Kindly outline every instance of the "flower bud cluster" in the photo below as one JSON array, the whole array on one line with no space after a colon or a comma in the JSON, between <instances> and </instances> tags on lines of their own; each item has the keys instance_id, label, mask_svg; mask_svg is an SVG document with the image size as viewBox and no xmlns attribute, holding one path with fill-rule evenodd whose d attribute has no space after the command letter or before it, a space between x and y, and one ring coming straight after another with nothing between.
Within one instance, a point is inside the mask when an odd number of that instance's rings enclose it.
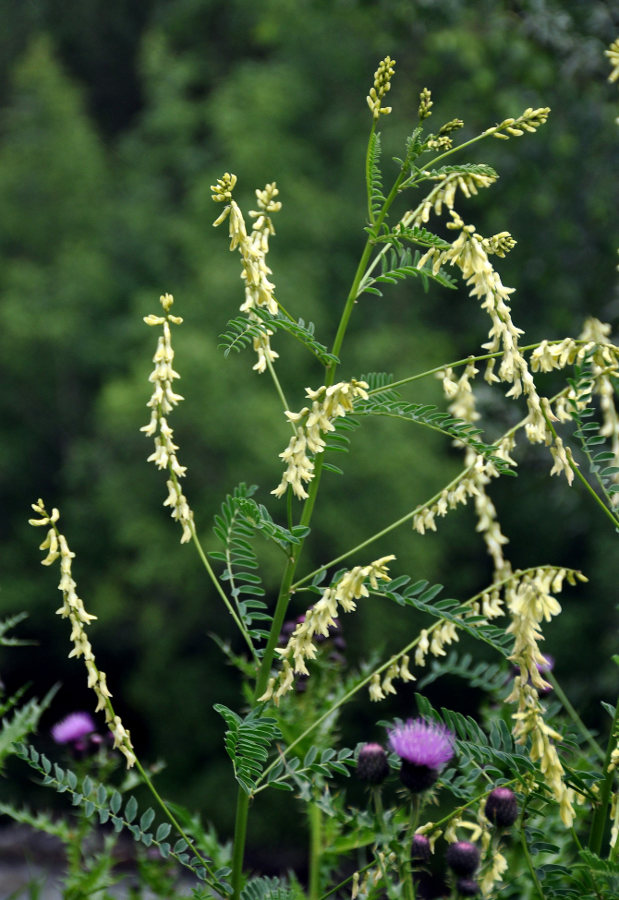
<instances>
[{"instance_id":1,"label":"flower bud cluster","mask_svg":"<svg viewBox=\"0 0 619 900\"><path fill-rule=\"evenodd\" d=\"M323 452L327 444L322 435L335 430L334 420L345 415L353 410L354 400L358 397L364 399L368 398L366 382L353 380L349 382L340 382L329 387L323 386L316 390L306 388L306 395L312 402L311 408L305 407L296 413L289 411L285 413L294 430L294 434L287 447L279 456L287 465L280 484L271 493L278 497L283 496L290 484L295 495L300 499L305 499L308 495L304 485L314 478L314 461L308 454L316 455Z\"/></svg>"},{"instance_id":2,"label":"flower bud cluster","mask_svg":"<svg viewBox=\"0 0 619 900\"><path fill-rule=\"evenodd\" d=\"M508 118L484 132L482 136L493 136L500 139L509 139L510 136L521 136L526 132L533 133L542 125L547 121L551 109L546 107L536 109L528 108L517 118Z\"/></svg>"},{"instance_id":3,"label":"flower bud cluster","mask_svg":"<svg viewBox=\"0 0 619 900\"><path fill-rule=\"evenodd\" d=\"M317 654L317 647L314 639L316 635L328 636L335 623L340 609L344 612L353 612L356 608L356 601L363 597L369 597L368 581L371 588L378 589L378 580L389 580L387 563L394 559L394 555L389 555L364 566L357 566L343 574L335 584L325 589L320 599L306 613L304 618L296 626L284 648L278 648L277 652L282 660L282 669L278 676L270 679L267 690L258 700L263 701L271 699L277 704L280 698L294 686L295 675L310 675L305 662L315 658Z\"/></svg>"},{"instance_id":4,"label":"flower bud cluster","mask_svg":"<svg viewBox=\"0 0 619 900\"><path fill-rule=\"evenodd\" d=\"M377 120L381 114L388 114L392 111L392 107L381 107L381 102L384 97L391 88L391 80L395 71L395 61L387 55L380 63L374 75L373 87L370 89L369 94L366 99L374 120Z\"/></svg>"},{"instance_id":5,"label":"flower bud cluster","mask_svg":"<svg viewBox=\"0 0 619 900\"><path fill-rule=\"evenodd\" d=\"M277 315L278 305L273 293L275 286L268 278L273 272L266 264L266 258L269 248L269 236L276 234L270 215L280 210L282 205L276 198L279 192L275 182L266 185L263 190L256 190L258 210L249 210L249 215L254 221L251 232L248 234L242 212L231 196L237 180L235 175L226 172L211 188L214 202L224 202L228 204L212 225L217 226L229 217L230 250L238 248L241 256L242 266L241 278L245 283L245 300L240 309L253 321L261 321L254 311L258 307L263 308L273 315ZM253 340L253 346L259 358L253 369L262 374L279 355L270 347L271 330L266 330Z\"/></svg>"},{"instance_id":6,"label":"flower bud cluster","mask_svg":"<svg viewBox=\"0 0 619 900\"><path fill-rule=\"evenodd\" d=\"M167 480L168 496L163 505L170 507L172 518L180 523L182 530L181 543L190 541L193 530L193 514L179 484L179 479L185 475L186 467L180 465L176 452L178 448L173 439L173 431L166 417L183 398L180 394L175 393L172 386L174 380L181 377L173 368L174 353L171 342L170 324L182 324L182 318L171 315L170 310L174 301L171 294L166 294L159 297L164 312L164 316L150 315L143 319L150 326L162 326L164 332L159 338L157 348L153 360L155 367L148 380L154 385L153 393L147 405L151 410L150 422L140 429L148 436L154 436L155 450L146 461L153 462L160 469L167 469L171 477Z\"/></svg>"},{"instance_id":7,"label":"flower bud cluster","mask_svg":"<svg viewBox=\"0 0 619 900\"><path fill-rule=\"evenodd\" d=\"M126 758L128 767L132 766L136 760L129 733L124 727L119 717L115 715L110 702L111 694L107 686L106 675L97 668L94 653L84 627L97 617L86 612L83 602L76 593L76 583L72 576L72 560L76 555L69 549L65 536L59 532L56 524L59 518L59 512L55 507L49 515L43 502L40 498L32 507L39 518L29 520L29 524L39 527L49 527L46 537L39 549L48 551L46 558L42 560L42 565L50 565L60 558L61 578L58 587L63 596L63 605L55 612L63 618L68 618L72 628L70 638L73 647L68 657L83 657L88 676L88 687L92 688L97 698L96 712L103 710L106 722L114 738L114 745Z\"/></svg>"}]
</instances>

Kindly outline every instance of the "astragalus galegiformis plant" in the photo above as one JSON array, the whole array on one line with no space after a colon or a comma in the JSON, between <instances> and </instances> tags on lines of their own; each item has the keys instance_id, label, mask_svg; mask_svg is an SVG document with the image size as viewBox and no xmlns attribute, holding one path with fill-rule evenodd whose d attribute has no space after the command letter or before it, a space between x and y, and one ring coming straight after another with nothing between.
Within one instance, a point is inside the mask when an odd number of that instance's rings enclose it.
<instances>
[{"instance_id":1,"label":"astragalus galegiformis plant","mask_svg":"<svg viewBox=\"0 0 619 900\"><path fill-rule=\"evenodd\" d=\"M237 176L226 172L211 189L220 210L214 225L228 227L231 250L240 253L244 300L221 340L226 353L253 348L256 372L270 381L281 402L281 480L261 494L242 483L227 496L214 522L219 548L208 553L201 543L170 418L182 396L177 392L172 333L182 322L170 293L160 297L161 309L144 320L159 333L151 378L150 422L141 429L155 442L150 459L166 475L168 509L181 528L181 542L193 543L243 645L237 653L223 637L220 648L239 671L245 693L236 710L216 704L225 724L225 748L232 765L229 788L236 791L236 823L230 851L192 817L163 802L115 708L86 632L91 618L75 589L72 552L59 526L59 512L37 500L33 524L46 530L44 565L60 564L62 604L57 612L71 623L71 655L82 658L114 746L140 777L113 785L59 766L22 742L14 751L54 788L70 793L84 823L130 832L137 842L176 860L196 877L195 897L271 898L310 897L406 898L444 896L603 898L616 895L619 828L616 775L619 753L615 699L602 745L586 729L551 673L552 661L543 653L544 627L562 611L558 596L566 584L583 589L585 574L549 562L526 569L514 569L489 491L493 480L515 475L519 440L547 448L549 473L583 486L616 530L619 526L619 421L615 401L619 354L607 324L588 318L578 336L526 345L512 317L513 288L502 284L499 262L516 243L507 231L485 236L467 219L466 200L497 181L495 169L464 157L472 146L492 138L507 141L527 139L548 121L549 108L529 109L458 145L459 118L432 128L433 100L425 87L393 184L385 189L379 125L392 110L386 103L396 63L387 56L377 68L367 100L371 122L365 169L367 193L366 241L330 348L279 299L266 258L281 202L275 181L256 191L257 207L246 217L234 198ZM355 431L372 416L389 417L440 433L463 453L461 472L415 509L403 510L360 543L308 572L303 556L326 470L346 475L332 463L333 451L346 449ZM461 278L489 318L489 332L479 351L424 372L370 373L338 381L350 317L389 285L407 278L423 289L431 280L449 291ZM397 528L410 527L418 536L437 529L449 512L469 502L475 507L478 532L495 569L492 582L468 600L438 599L441 589L407 573L391 553L377 558L371 546ZM290 791L308 811L308 884L290 875L272 879L245 873L247 819L254 799L272 789ZM361 615L368 595L400 605L405 630L407 613L425 614L426 625L388 655L352 672L345 667L341 620L346 615ZM354 697L376 704L418 678L417 707L406 719L382 724L382 742L356 734L357 751L337 747L338 711ZM435 710L422 693L430 662L432 679L453 670L486 689L489 701L475 720L454 710ZM475 390L481 382L519 404L519 422L489 443L478 426ZM277 373L277 342L292 339L315 360L313 385L283 384ZM254 538L259 534L282 552L281 588L273 603L265 596ZM422 378L440 377L446 399L444 410L407 398L404 392ZM121 795L140 780L150 788L164 819L156 826L152 808L138 817L137 802ZM493 649L497 659L490 664L448 651L464 635ZM367 789L367 802L353 807L343 787L352 770ZM564 372L563 387L546 397L534 376L548 371ZM79 883L81 849L72 848L72 884ZM618 42L608 50L615 79L619 73Z\"/></svg>"}]
</instances>

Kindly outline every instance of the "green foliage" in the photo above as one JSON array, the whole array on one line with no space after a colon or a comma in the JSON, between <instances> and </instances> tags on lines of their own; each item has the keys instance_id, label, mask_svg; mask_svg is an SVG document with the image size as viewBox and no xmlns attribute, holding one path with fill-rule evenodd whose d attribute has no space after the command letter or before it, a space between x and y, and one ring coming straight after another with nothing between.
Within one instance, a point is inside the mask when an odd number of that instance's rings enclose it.
<instances>
[{"instance_id":1,"label":"green foliage","mask_svg":"<svg viewBox=\"0 0 619 900\"><path fill-rule=\"evenodd\" d=\"M339 358L328 351L326 347L314 338L314 326L311 322L306 325L303 319L295 321L288 316L281 312L274 316L265 309L258 308L253 312L254 318L242 316L230 320L227 324L227 331L220 335L220 342L219 347L224 349L224 356L228 357L232 350L239 352L249 346L253 340L276 330L284 331L292 336L299 342L323 365L338 364Z\"/></svg>"},{"instance_id":2,"label":"green foliage","mask_svg":"<svg viewBox=\"0 0 619 900\"><path fill-rule=\"evenodd\" d=\"M8 617L0 621L0 646L27 646L32 644L32 642L12 637L7 637L7 633L13 629L18 624L28 617L27 613L24 612Z\"/></svg>"},{"instance_id":3,"label":"green foliage","mask_svg":"<svg viewBox=\"0 0 619 900\"><path fill-rule=\"evenodd\" d=\"M359 400L355 405L355 415L385 416L415 422L452 438L462 445L470 447L490 461L501 475L515 475L509 464L503 459L495 455L496 447L479 440L477 436L481 434L482 430L468 422L453 416L431 404L405 402L399 393L388 386L394 377L383 373L370 373L361 377L370 385L370 395L368 400Z\"/></svg>"},{"instance_id":4,"label":"green foliage","mask_svg":"<svg viewBox=\"0 0 619 900\"><path fill-rule=\"evenodd\" d=\"M136 842L147 848L155 847L164 859L171 857L194 874L199 880L213 883L212 874L185 839L180 838L173 844L166 840L171 832L170 822L162 822L154 832L149 830L156 815L151 807L141 813L138 820L138 803L133 795L126 800L119 791L97 782L88 775L81 778L72 770L63 768L33 747L18 742L14 747L14 753L42 777L42 785L55 789L59 794L70 794L72 805L81 808L85 817L89 819L97 815L100 825L109 823L117 834L125 829ZM226 890L226 884L217 879L216 886ZM92 873L94 878L97 871L96 866Z\"/></svg>"},{"instance_id":5,"label":"green foliage","mask_svg":"<svg viewBox=\"0 0 619 900\"><path fill-rule=\"evenodd\" d=\"M16 710L10 718L6 718L6 711L2 713L2 717L0 733L0 766L3 766L6 760L13 752L13 745L20 741L36 730L41 716L51 703L58 690L58 685L50 689L41 702L33 698L29 700Z\"/></svg>"},{"instance_id":6,"label":"green foliage","mask_svg":"<svg viewBox=\"0 0 619 900\"><path fill-rule=\"evenodd\" d=\"M294 895L289 885L285 882L278 878L258 877L250 880L243 889L240 896L241 900L290 900Z\"/></svg>"},{"instance_id":7,"label":"green foliage","mask_svg":"<svg viewBox=\"0 0 619 900\"><path fill-rule=\"evenodd\" d=\"M221 704L217 704L213 707L224 719L228 728L225 734L225 744L227 753L233 763L235 778L247 794L251 795L264 768L272 742L282 736L276 719L271 716L264 716L260 708L253 709L243 718Z\"/></svg>"}]
</instances>

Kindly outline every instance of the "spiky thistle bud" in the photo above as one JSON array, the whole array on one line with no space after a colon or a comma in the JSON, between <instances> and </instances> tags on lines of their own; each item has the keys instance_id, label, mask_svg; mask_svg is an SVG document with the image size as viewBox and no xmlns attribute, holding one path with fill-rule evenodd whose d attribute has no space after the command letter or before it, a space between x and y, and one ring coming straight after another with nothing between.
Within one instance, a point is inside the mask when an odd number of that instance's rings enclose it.
<instances>
[{"instance_id":1,"label":"spiky thistle bud","mask_svg":"<svg viewBox=\"0 0 619 900\"><path fill-rule=\"evenodd\" d=\"M508 787L497 787L491 791L487 798L485 808L485 815L496 827L509 827L513 825L518 816L518 807L515 794Z\"/></svg>"},{"instance_id":2,"label":"spiky thistle bud","mask_svg":"<svg viewBox=\"0 0 619 900\"><path fill-rule=\"evenodd\" d=\"M389 765L386 752L380 744L376 743L367 743L360 749L357 764L357 775L359 779L371 785L377 785L382 783L389 773Z\"/></svg>"},{"instance_id":3,"label":"spiky thistle bud","mask_svg":"<svg viewBox=\"0 0 619 900\"><path fill-rule=\"evenodd\" d=\"M413 838L411 849L411 860L427 863L430 859L431 855L431 846L430 841L426 835L420 834L415 834Z\"/></svg>"},{"instance_id":4,"label":"spiky thistle bud","mask_svg":"<svg viewBox=\"0 0 619 900\"><path fill-rule=\"evenodd\" d=\"M473 874L479 866L480 858L480 853L479 849L476 845L466 841L457 841L449 845L446 854L446 860L448 865L456 875L467 877Z\"/></svg>"}]
</instances>

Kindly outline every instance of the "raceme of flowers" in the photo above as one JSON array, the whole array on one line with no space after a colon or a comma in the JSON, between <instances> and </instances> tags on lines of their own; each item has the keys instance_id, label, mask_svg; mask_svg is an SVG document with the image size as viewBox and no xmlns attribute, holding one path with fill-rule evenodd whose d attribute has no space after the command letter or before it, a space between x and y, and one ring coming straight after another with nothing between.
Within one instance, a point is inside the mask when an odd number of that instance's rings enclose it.
<instances>
[{"instance_id":1,"label":"raceme of flowers","mask_svg":"<svg viewBox=\"0 0 619 900\"><path fill-rule=\"evenodd\" d=\"M441 216L444 205L448 210L453 211L456 193L459 188L466 198L477 195L479 188L487 188L496 181L499 176L495 174L472 172L457 172L442 173L429 177L438 183L415 210L406 214L401 221L404 226L420 226L428 222L431 212ZM419 268L424 264L420 261Z\"/></svg>"},{"instance_id":2,"label":"raceme of flowers","mask_svg":"<svg viewBox=\"0 0 619 900\"><path fill-rule=\"evenodd\" d=\"M490 480L489 475L479 471L476 481L477 490L474 496L475 509L478 521L476 530L482 534L487 549L494 562L494 580L499 582L511 574L511 566L504 556L503 547L509 539L502 533L494 505L485 489ZM465 368L461 376L455 381L453 371L449 368L437 374L442 380L444 393L451 402L447 408L451 414L472 424L480 418L475 405L475 397L470 383L479 372L474 363L470 362ZM475 463L475 452L468 446L465 453L465 463L468 468ZM509 453L504 449L502 455L513 463ZM455 446L462 443L455 441Z\"/></svg>"},{"instance_id":3,"label":"raceme of flowers","mask_svg":"<svg viewBox=\"0 0 619 900\"><path fill-rule=\"evenodd\" d=\"M154 436L155 450L147 459L161 469L167 469L170 476L166 483L169 494L163 505L171 508L171 517L182 526L181 544L191 540L194 527L193 514L179 484L179 479L185 476L186 467L180 465L176 453L178 448L173 439L173 431L168 422L168 415L183 397L173 391L173 381L181 377L173 368L174 353L171 342L170 324L181 324L183 319L169 313L174 301L172 294L166 294L159 297L165 315L149 315L143 319L150 326L162 326L164 332L159 338L157 348L153 360L155 366L148 380L154 385L153 393L147 405L151 410L150 422L140 429L148 436Z\"/></svg>"},{"instance_id":4,"label":"raceme of flowers","mask_svg":"<svg viewBox=\"0 0 619 900\"><path fill-rule=\"evenodd\" d=\"M316 455L324 451L326 445L323 435L336 429L332 421L353 410L354 401L357 397L367 399L368 383L354 380L349 382L340 382L329 387L323 386L315 390L306 387L306 395L312 402L311 408L305 407L296 413L287 410L285 414L294 429L294 433L287 447L279 456L287 465L279 485L271 493L278 497L283 496L290 485L296 497L303 500L309 495L303 486L314 478L314 461L308 454Z\"/></svg>"},{"instance_id":5,"label":"raceme of flowers","mask_svg":"<svg viewBox=\"0 0 619 900\"><path fill-rule=\"evenodd\" d=\"M258 699L262 702L272 698L277 705L280 698L293 687L295 675L310 675L305 662L316 657L317 648L313 638L317 635L329 636L329 628L334 626L339 610L352 613L356 608L356 601L363 597L369 596L368 581L371 588L377 589L379 580L389 580L387 564L396 557L390 554L364 566L357 566L343 574L336 583L325 589L321 597L306 613L303 621L297 624L286 646L277 650L281 657L282 668L276 677L271 678L264 694Z\"/></svg>"},{"instance_id":6,"label":"raceme of flowers","mask_svg":"<svg viewBox=\"0 0 619 900\"><path fill-rule=\"evenodd\" d=\"M538 761L547 783L559 805L562 820L568 828L574 819L572 792L565 786L563 769L554 742L561 741L561 736L544 722L542 705L539 700L539 693L550 687L541 674L548 662L538 647L543 638L540 625L560 613L561 607L553 594L561 590L565 580L574 585L577 580L586 581L585 576L571 570L546 567L523 573L516 573L505 589L506 605L512 620L506 632L514 635L514 649L510 658L519 668L520 672L514 679L513 689L505 702L518 702L518 709L513 715L515 721L514 738L524 744L528 736L531 740L531 757L534 762Z\"/></svg>"},{"instance_id":7,"label":"raceme of flowers","mask_svg":"<svg viewBox=\"0 0 619 900\"><path fill-rule=\"evenodd\" d=\"M103 711L106 723L114 738L114 746L126 757L127 767L134 766L136 759L129 733L124 727L120 718L115 714L110 701L111 695L106 682L106 675L97 668L94 654L89 640L86 634L85 627L97 617L86 612L82 601L76 593L76 583L72 577L72 560L76 555L69 549L65 536L59 532L56 524L59 518L59 511L55 507L49 515L42 500L40 499L31 507L40 518L29 519L29 524L38 527L49 527L46 537L40 546L40 550L48 550L47 556L41 561L43 565L48 566L60 559L61 578L58 587L63 596L63 605L55 612L63 618L68 618L72 627L70 638L73 647L68 657L83 657L88 675L88 687L92 688L97 698L96 712Z\"/></svg>"},{"instance_id":8,"label":"raceme of flowers","mask_svg":"<svg viewBox=\"0 0 619 900\"><path fill-rule=\"evenodd\" d=\"M276 198L279 192L275 182L266 185L263 190L255 190L259 209L248 212L255 222L249 235L242 212L231 196L237 181L235 174L226 173L211 187L214 201L228 203L213 225L218 226L229 217L230 250L239 248L242 264L241 278L245 281L245 300L239 309L247 314L250 320L261 321L254 311L257 308L264 308L273 315L277 314L278 306L273 294L275 286L268 278L273 272L266 264L266 258L269 248L269 236L276 234L270 215L280 210L282 205ZM271 329L252 339L254 348L259 358L253 368L260 374L279 356L270 346Z\"/></svg>"}]
</instances>

